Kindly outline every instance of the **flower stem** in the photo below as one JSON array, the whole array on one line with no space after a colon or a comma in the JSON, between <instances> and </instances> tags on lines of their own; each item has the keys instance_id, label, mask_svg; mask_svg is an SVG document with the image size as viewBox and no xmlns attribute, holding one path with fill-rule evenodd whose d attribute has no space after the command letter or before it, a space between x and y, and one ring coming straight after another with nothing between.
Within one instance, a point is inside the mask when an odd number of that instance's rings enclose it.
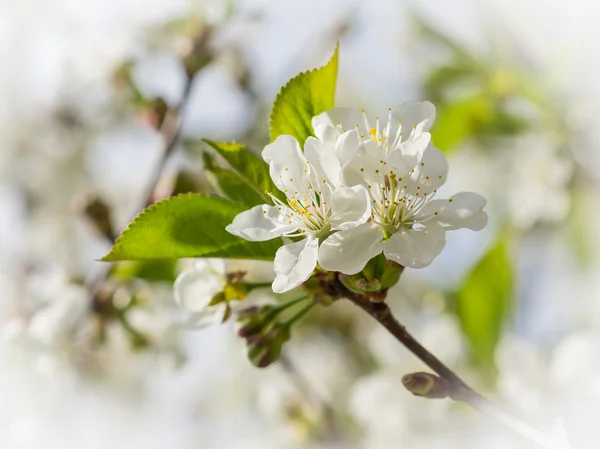
<instances>
[{"instance_id":1,"label":"flower stem","mask_svg":"<svg viewBox=\"0 0 600 449\"><path fill-rule=\"evenodd\" d=\"M470 387L442 362L417 341L393 315L388 305L384 303L374 303L347 289L342 283L338 282L338 291L346 298L366 312L381 325L411 352L436 373L448 384L450 398L467 404L473 408L502 424L544 449L565 449L564 445L558 443L552 438L506 411Z\"/></svg>"},{"instance_id":2,"label":"flower stem","mask_svg":"<svg viewBox=\"0 0 600 449\"><path fill-rule=\"evenodd\" d=\"M305 315L316 305L316 303L311 301L308 305L301 309L288 319L280 324L284 327L289 327L304 316Z\"/></svg>"},{"instance_id":3,"label":"flower stem","mask_svg":"<svg viewBox=\"0 0 600 449\"><path fill-rule=\"evenodd\" d=\"M275 307L272 309L265 315L264 322L267 323L271 321L278 315L282 312L295 305L309 298L311 295L304 295L288 302ZM313 304L315 303L310 303Z\"/></svg>"}]
</instances>

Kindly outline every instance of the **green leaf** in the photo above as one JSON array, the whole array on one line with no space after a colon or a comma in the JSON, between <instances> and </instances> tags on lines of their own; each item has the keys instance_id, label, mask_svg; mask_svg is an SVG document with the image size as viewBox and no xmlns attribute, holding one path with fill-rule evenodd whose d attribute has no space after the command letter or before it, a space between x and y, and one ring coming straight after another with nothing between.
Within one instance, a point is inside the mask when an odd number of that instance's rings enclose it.
<instances>
[{"instance_id":1,"label":"green leaf","mask_svg":"<svg viewBox=\"0 0 600 449\"><path fill-rule=\"evenodd\" d=\"M338 48L336 47L333 56L326 65L318 69L302 73L291 79L281 90L275 100L270 118L270 137L272 141L282 134L293 135L302 146L308 137L313 135L311 118L333 107L338 67Z\"/></svg>"},{"instance_id":2,"label":"green leaf","mask_svg":"<svg viewBox=\"0 0 600 449\"><path fill-rule=\"evenodd\" d=\"M474 362L481 367L490 369L494 368L494 353L503 329L512 307L513 295L513 270L510 258L507 253L507 243L505 237L501 237L472 270L467 277L456 297L456 311L463 331L471 347Z\"/></svg>"},{"instance_id":3,"label":"green leaf","mask_svg":"<svg viewBox=\"0 0 600 449\"><path fill-rule=\"evenodd\" d=\"M273 260L276 251L281 244L279 239L266 242L249 242L228 233L225 228L237 214L247 209L246 207L215 196L194 194L186 194L167 199L154 204L141 213L129 226L117 240L109 254L101 260L105 261L138 260L196 257L216 257L242 259Z\"/></svg>"},{"instance_id":4,"label":"green leaf","mask_svg":"<svg viewBox=\"0 0 600 449\"><path fill-rule=\"evenodd\" d=\"M177 259L158 259L156 260L132 261L123 262L115 265L110 274L124 281L129 281L133 278L143 279L152 282L174 282L177 276L176 269Z\"/></svg>"},{"instance_id":5,"label":"green leaf","mask_svg":"<svg viewBox=\"0 0 600 449\"><path fill-rule=\"evenodd\" d=\"M245 146L238 143L216 142L204 139L204 142L212 148L228 162L235 171L244 180L263 198L264 202L271 202L265 191L271 192L280 199L285 200L285 196L277 189L270 176L268 164L259 157L253 153Z\"/></svg>"},{"instance_id":6,"label":"green leaf","mask_svg":"<svg viewBox=\"0 0 600 449\"><path fill-rule=\"evenodd\" d=\"M265 199L250 185L235 172L231 170L220 167L214 163L213 157L208 153L204 153L204 167L209 181L215 190L222 196L232 201L243 205L249 208L265 203Z\"/></svg>"},{"instance_id":7,"label":"green leaf","mask_svg":"<svg viewBox=\"0 0 600 449\"><path fill-rule=\"evenodd\" d=\"M479 94L474 95L474 96L454 102L439 110L437 119L432 130L433 140L437 148L447 153L454 149L469 138L475 137L482 124L491 122L494 118L495 111L493 102L490 98Z\"/></svg>"},{"instance_id":8,"label":"green leaf","mask_svg":"<svg viewBox=\"0 0 600 449\"><path fill-rule=\"evenodd\" d=\"M264 198L260 195L246 182L237 174L231 170L226 169L219 167L215 167L211 170L207 170L208 179L215 189L220 195L232 201L243 205L249 208L265 203Z\"/></svg>"}]
</instances>

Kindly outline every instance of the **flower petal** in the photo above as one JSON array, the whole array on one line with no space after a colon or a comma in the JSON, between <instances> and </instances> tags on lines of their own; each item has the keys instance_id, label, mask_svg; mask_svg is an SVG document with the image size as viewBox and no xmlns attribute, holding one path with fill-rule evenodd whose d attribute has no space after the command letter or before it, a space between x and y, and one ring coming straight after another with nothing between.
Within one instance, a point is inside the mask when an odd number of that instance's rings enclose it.
<instances>
[{"instance_id":1,"label":"flower petal","mask_svg":"<svg viewBox=\"0 0 600 449\"><path fill-rule=\"evenodd\" d=\"M371 213L371 206L368 193L363 186L355 186L353 187L341 187L335 190L331 202L331 211L332 213L330 221L333 230L348 230L366 222L369 218Z\"/></svg>"},{"instance_id":2,"label":"flower petal","mask_svg":"<svg viewBox=\"0 0 600 449\"><path fill-rule=\"evenodd\" d=\"M445 230L436 224L428 224L424 227L415 229L401 229L389 239L383 243L383 250L386 257L406 267L413 268L423 268L429 265L441 251L445 245Z\"/></svg>"},{"instance_id":3,"label":"flower petal","mask_svg":"<svg viewBox=\"0 0 600 449\"><path fill-rule=\"evenodd\" d=\"M270 165L270 174L273 181L278 188L289 196L294 192L301 192L305 191L308 177L304 171L306 168L306 160L296 139L288 135L281 135L272 143L267 145L262 152L262 157Z\"/></svg>"},{"instance_id":4,"label":"flower petal","mask_svg":"<svg viewBox=\"0 0 600 449\"><path fill-rule=\"evenodd\" d=\"M430 133L424 133L416 139L403 142L399 148L399 151L393 151L390 157L391 163L394 167L400 158L411 169L410 174L410 180L408 190L410 194L420 196L425 194L430 195L446 182L448 170L448 163L443 152L433 146L430 140L431 138Z\"/></svg>"},{"instance_id":5,"label":"flower petal","mask_svg":"<svg viewBox=\"0 0 600 449\"><path fill-rule=\"evenodd\" d=\"M385 150L372 141L368 141L361 145L360 149L360 153L351 159L342 166L342 181L344 185L350 186L361 185L366 188L370 185L374 186L378 185L383 179L383 172L384 168L381 161L385 162L387 158Z\"/></svg>"},{"instance_id":6,"label":"flower petal","mask_svg":"<svg viewBox=\"0 0 600 449\"><path fill-rule=\"evenodd\" d=\"M381 243L383 236L379 227L372 223L366 223L350 230L339 231L335 233L322 242L319 251L319 264L325 269L331 271L337 271L347 274L355 274L361 271L365 266L369 260L381 253L382 249Z\"/></svg>"},{"instance_id":7,"label":"flower petal","mask_svg":"<svg viewBox=\"0 0 600 449\"><path fill-rule=\"evenodd\" d=\"M194 270L201 271L205 270L214 274L224 276L226 269L226 264L225 259L221 258L197 258L193 260L192 266Z\"/></svg>"},{"instance_id":8,"label":"flower petal","mask_svg":"<svg viewBox=\"0 0 600 449\"><path fill-rule=\"evenodd\" d=\"M206 309L214 296L225 287L225 280L224 275L219 275L209 269L196 269L196 267L183 271L177 278L174 284L174 299L177 305L183 309L192 312L200 312Z\"/></svg>"},{"instance_id":9,"label":"flower petal","mask_svg":"<svg viewBox=\"0 0 600 449\"><path fill-rule=\"evenodd\" d=\"M285 221L285 214L276 207L267 205L259 205L237 215L231 224L226 227L226 230L232 234L250 241L266 241L295 231L298 227L293 224L289 224Z\"/></svg>"},{"instance_id":10,"label":"flower petal","mask_svg":"<svg viewBox=\"0 0 600 449\"><path fill-rule=\"evenodd\" d=\"M448 170L448 162L443 152L436 148L430 143L425 150L413 174L413 178L417 184L421 189L430 194L444 184L447 178Z\"/></svg>"},{"instance_id":11,"label":"flower petal","mask_svg":"<svg viewBox=\"0 0 600 449\"><path fill-rule=\"evenodd\" d=\"M204 309L204 310L188 314L182 318L179 327L186 329L190 329L199 330L222 322L227 309L226 304L222 303L215 306L211 306ZM231 301L231 303L235 303L239 301Z\"/></svg>"},{"instance_id":12,"label":"flower petal","mask_svg":"<svg viewBox=\"0 0 600 449\"><path fill-rule=\"evenodd\" d=\"M335 107L312 118L312 125L315 130L320 125L325 124L335 126L340 123L343 132L355 129L358 124L358 131L362 133L368 133L368 130L364 122L364 119L361 113L356 109L348 107Z\"/></svg>"},{"instance_id":13,"label":"flower petal","mask_svg":"<svg viewBox=\"0 0 600 449\"><path fill-rule=\"evenodd\" d=\"M335 147L335 145L340 134L338 130L335 126L328 124L322 124L319 125L314 128L315 136L324 143L328 145L331 145Z\"/></svg>"},{"instance_id":14,"label":"flower petal","mask_svg":"<svg viewBox=\"0 0 600 449\"><path fill-rule=\"evenodd\" d=\"M353 157L357 155L359 151L360 143L359 135L357 130L351 130L347 131L340 135L335 144L336 152L339 160L344 162L349 160Z\"/></svg>"},{"instance_id":15,"label":"flower petal","mask_svg":"<svg viewBox=\"0 0 600 449\"><path fill-rule=\"evenodd\" d=\"M307 238L297 242L291 243L283 246L277 251L274 262L274 269L276 273L276 277L272 285L274 293L283 293L299 286L310 277L316 267L318 252L318 239Z\"/></svg>"},{"instance_id":16,"label":"flower petal","mask_svg":"<svg viewBox=\"0 0 600 449\"><path fill-rule=\"evenodd\" d=\"M340 185L340 175L341 169L340 162L335 151L335 145L328 145L313 137L308 137L304 147L305 155L310 164L311 168L316 171L316 175L319 181L325 180L335 187ZM328 192L328 189L323 190Z\"/></svg>"},{"instance_id":17,"label":"flower petal","mask_svg":"<svg viewBox=\"0 0 600 449\"><path fill-rule=\"evenodd\" d=\"M449 200L434 200L427 204L416 216L417 219L426 219L434 215L433 219L441 226L448 230L454 230L464 228L471 229L477 231L482 229L487 225L488 215L482 210L486 204L485 198L478 194L470 192L462 192L452 196Z\"/></svg>"},{"instance_id":18,"label":"flower petal","mask_svg":"<svg viewBox=\"0 0 600 449\"><path fill-rule=\"evenodd\" d=\"M401 122L403 130L412 130L409 132L403 132L403 139L418 137L421 133L429 131L435 119L436 113L435 106L426 100L425 102L408 102L403 104L398 107L393 108L392 113L393 122Z\"/></svg>"}]
</instances>

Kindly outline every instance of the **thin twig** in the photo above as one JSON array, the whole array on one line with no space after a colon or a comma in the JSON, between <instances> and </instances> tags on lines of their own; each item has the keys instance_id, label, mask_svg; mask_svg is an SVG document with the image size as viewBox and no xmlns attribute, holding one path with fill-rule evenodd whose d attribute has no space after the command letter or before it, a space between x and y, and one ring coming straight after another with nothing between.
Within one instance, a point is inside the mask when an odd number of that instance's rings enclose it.
<instances>
[{"instance_id":1,"label":"thin twig","mask_svg":"<svg viewBox=\"0 0 600 449\"><path fill-rule=\"evenodd\" d=\"M179 105L168 110L163 121L160 132L165 143L165 148L158 163L148 181L143 208L147 207L155 201L156 190L159 185L167 163L170 157L174 152L179 142L184 115L183 113L190 98L193 78L189 78L186 82Z\"/></svg>"},{"instance_id":2,"label":"thin twig","mask_svg":"<svg viewBox=\"0 0 600 449\"><path fill-rule=\"evenodd\" d=\"M484 414L509 428L544 449L564 449L566 448L547 435L506 411L470 387L449 368L417 341L393 315L388 305L382 302L372 302L349 290L339 281L338 289L346 298L365 311L372 317L410 351L438 375L447 383L451 399L465 403Z\"/></svg>"},{"instance_id":3,"label":"thin twig","mask_svg":"<svg viewBox=\"0 0 600 449\"><path fill-rule=\"evenodd\" d=\"M169 109L166 114L159 131L165 143L164 149L160 159L149 178L140 203L132 215L144 209L154 202L156 190L160 182L170 157L174 152L178 145L184 116L183 112L189 100L191 92L193 77L189 77L186 82L180 103L175 107ZM95 296L108 276L112 264L108 263L96 264L94 270L87 276L86 285L89 291Z\"/></svg>"}]
</instances>

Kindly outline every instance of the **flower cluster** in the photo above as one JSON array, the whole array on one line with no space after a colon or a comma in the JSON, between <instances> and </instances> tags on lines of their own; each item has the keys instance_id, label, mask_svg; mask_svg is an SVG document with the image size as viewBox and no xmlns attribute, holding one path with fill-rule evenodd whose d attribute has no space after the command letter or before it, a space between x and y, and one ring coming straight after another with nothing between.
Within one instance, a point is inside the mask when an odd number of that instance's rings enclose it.
<instances>
[{"instance_id":1,"label":"flower cluster","mask_svg":"<svg viewBox=\"0 0 600 449\"><path fill-rule=\"evenodd\" d=\"M274 263L276 275L273 285L274 292L284 292L299 286L311 276L317 265L326 270L350 274L360 273L369 260L383 252L385 257L405 267L420 268L427 267L445 246L445 231L466 228L480 231L487 223L487 215L483 210L486 200L478 194L467 192L459 193L448 199L436 199L437 192L447 179L448 165L444 154L433 146L429 130L435 117L435 107L428 102L402 104L398 109L389 109L385 121L376 116L372 121L364 112L349 108L334 108L313 118L312 123L315 135L305 140L304 153L293 136L283 135L264 148L262 155L270 167L270 174L275 184L286 196L285 203L269 192L274 204L257 206L238 215L227 228L230 233L251 241L262 241L283 237L287 242L277 252Z\"/></svg>"}]
</instances>

